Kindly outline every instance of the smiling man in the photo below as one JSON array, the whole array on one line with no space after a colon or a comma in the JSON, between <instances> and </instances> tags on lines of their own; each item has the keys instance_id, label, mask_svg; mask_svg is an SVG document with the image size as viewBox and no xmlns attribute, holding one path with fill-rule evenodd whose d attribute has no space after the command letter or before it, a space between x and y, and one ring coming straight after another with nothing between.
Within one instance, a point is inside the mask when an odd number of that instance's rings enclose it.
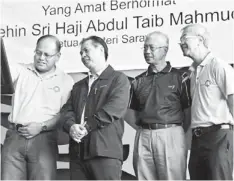
<instances>
[{"instance_id":1,"label":"smiling man","mask_svg":"<svg viewBox=\"0 0 234 181\"><path fill-rule=\"evenodd\" d=\"M70 98L61 110L61 122L65 131L69 133L71 138L69 150L70 156L70 179L75 180L121 180L121 172L123 157L123 149L122 140L124 129L124 122L123 118L127 109L129 97L130 87L128 78L122 73L113 69L108 63L108 48L104 40L96 36L91 36L82 40L80 52L82 62L89 70L88 76L74 85Z\"/></svg>"},{"instance_id":2,"label":"smiling man","mask_svg":"<svg viewBox=\"0 0 234 181\"><path fill-rule=\"evenodd\" d=\"M149 65L148 70L136 77L132 84L130 108L136 111L137 118L138 122L136 123L138 127L135 140L133 164L136 175L139 180L186 180L186 165L187 151L184 131L182 125L184 124L185 117L184 110L190 106L190 98L189 93L188 80L185 73L183 75L176 69L171 67L170 63L166 59L169 46L169 39L164 33L156 31L147 35L146 38L143 49L145 60Z\"/></svg>"},{"instance_id":3,"label":"smiling man","mask_svg":"<svg viewBox=\"0 0 234 181\"><path fill-rule=\"evenodd\" d=\"M69 96L73 83L72 78L57 67L56 66L61 54L60 51L61 48L59 40L54 36L50 35L45 35L38 39L36 46L33 64L24 65L20 64L10 64L11 73L15 89L15 92L13 96L12 111L9 116L9 129L6 134L1 156L1 178L4 180L56 180L56 164L58 152L56 133L55 127L59 117L59 113L60 109L67 100Z\"/></svg>"},{"instance_id":4,"label":"smiling man","mask_svg":"<svg viewBox=\"0 0 234 181\"><path fill-rule=\"evenodd\" d=\"M189 169L191 180L233 180L232 176L233 168L233 139L234 109L233 105L234 95L234 70L228 63L214 56L209 49L209 34L207 30L203 25L196 24L186 26L182 30L181 41L180 45L184 56L191 58L194 62L190 68L191 72L191 95L192 99L191 116L191 126L193 133L190 159L189 164Z\"/></svg>"}]
</instances>

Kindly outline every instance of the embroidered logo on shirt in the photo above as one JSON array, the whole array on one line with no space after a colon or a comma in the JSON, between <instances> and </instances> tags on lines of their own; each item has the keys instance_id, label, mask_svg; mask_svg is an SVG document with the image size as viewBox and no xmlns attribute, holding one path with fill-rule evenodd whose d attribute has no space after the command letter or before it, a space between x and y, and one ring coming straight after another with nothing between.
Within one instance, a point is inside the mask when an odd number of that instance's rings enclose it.
<instances>
[{"instance_id":1,"label":"embroidered logo on shirt","mask_svg":"<svg viewBox=\"0 0 234 181\"><path fill-rule=\"evenodd\" d=\"M211 81L210 80L206 80L205 85L207 87L209 87L211 85Z\"/></svg>"},{"instance_id":2,"label":"embroidered logo on shirt","mask_svg":"<svg viewBox=\"0 0 234 181\"><path fill-rule=\"evenodd\" d=\"M103 85L98 88L101 88L106 87L108 85Z\"/></svg>"},{"instance_id":3,"label":"embroidered logo on shirt","mask_svg":"<svg viewBox=\"0 0 234 181\"><path fill-rule=\"evenodd\" d=\"M56 86L52 87L54 88L49 88L51 89L55 92L60 92L60 87Z\"/></svg>"},{"instance_id":4,"label":"embroidered logo on shirt","mask_svg":"<svg viewBox=\"0 0 234 181\"><path fill-rule=\"evenodd\" d=\"M175 87L175 85L171 85L167 87L171 89L173 90Z\"/></svg>"}]
</instances>

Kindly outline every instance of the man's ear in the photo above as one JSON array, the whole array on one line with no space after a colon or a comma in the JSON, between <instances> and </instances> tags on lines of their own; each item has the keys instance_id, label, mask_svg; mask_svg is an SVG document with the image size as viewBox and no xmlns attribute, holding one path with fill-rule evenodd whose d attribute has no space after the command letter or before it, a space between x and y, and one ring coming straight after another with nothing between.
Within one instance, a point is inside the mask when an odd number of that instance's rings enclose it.
<instances>
[{"instance_id":1,"label":"man's ear","mask_svg":"<svg viewBox=\"0 0 234 181\"><path fill-rule=\"evenodd\" d=\"M203 37L199 36L198 37L199 43L205 45Z\"/></svg>"},{"instance_id":2,"label":"man's ear","mask_svg":"<svg viewBox=\"0 0 234 181\"><path fill-rule=\"evenodd\" d=\"M57 58L56 62L58 62L60 58L61 54L61 52L59 52L56 54Z\"/></svg>"},{"instance_id":3,"label":"man's ear","mask_svg":"<svg viewBox=\"0 0 234 181\"><path fill-rule=\"evenodd\" d=\"M100 49L104 54L104 47L102 46L99 47Z\"/></svg>"},{"instance_id":4,"label":"man's ear","mask_svg":"<svg viewBox=\"0 0 234 181\"><path fill-rule=\"evenodd\" d=\"M168 47L164 47L164 51L166 55L168 51Z\"/></svg>"}]
</instances>

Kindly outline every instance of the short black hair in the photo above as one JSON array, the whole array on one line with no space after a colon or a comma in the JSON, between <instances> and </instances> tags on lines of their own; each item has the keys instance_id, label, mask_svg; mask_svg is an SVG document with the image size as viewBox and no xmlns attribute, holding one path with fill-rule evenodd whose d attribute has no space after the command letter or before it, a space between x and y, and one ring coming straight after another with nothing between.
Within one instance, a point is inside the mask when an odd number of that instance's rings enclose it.
<instances>
[{"instance_id":1,"label":"short black hair","mask_svg":"<svg viewBox=\"0 0 234 181\"><path fill-rule=\"evenodd\" d=\"M61 44L59 40L56 36L52 35L44 35L40 37L37 41L36 45L38 45L40 41L41 41L48 38L54 39L56 44L57 50L59 53L61 49Z\"/></svg>"},{"instance_id":2,"label":"short black hair","mask_svg":"<svg viewBox=\"0 0 234 181\"><path fill-rule=\"evenodd\" d=\"M98 44L102 46L104 48L105 60L107 60L108 56L108 47L104 40L101 38L97 36L90 36L86 38L83 38L81 42L80 41L80 45L83 45L86 41L91 40L94 44Z\"/></svg>"}]
</instances>

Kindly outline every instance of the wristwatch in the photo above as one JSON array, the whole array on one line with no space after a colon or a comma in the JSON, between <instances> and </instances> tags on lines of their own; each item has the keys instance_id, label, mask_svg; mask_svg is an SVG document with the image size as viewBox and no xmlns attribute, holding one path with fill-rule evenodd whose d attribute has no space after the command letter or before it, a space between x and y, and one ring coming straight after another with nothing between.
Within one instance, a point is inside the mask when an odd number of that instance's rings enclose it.
<instances>
[{"instance_id":1,"label":"wristwatch","mask_svg":"<svg viewBox=\"0 0 234 181\"><path fill-rule=\"evenodd\" d=\"M47 125L43 122L41 123L42 129L41 131L47 131Z\"/></svg>"}]
</instances>

